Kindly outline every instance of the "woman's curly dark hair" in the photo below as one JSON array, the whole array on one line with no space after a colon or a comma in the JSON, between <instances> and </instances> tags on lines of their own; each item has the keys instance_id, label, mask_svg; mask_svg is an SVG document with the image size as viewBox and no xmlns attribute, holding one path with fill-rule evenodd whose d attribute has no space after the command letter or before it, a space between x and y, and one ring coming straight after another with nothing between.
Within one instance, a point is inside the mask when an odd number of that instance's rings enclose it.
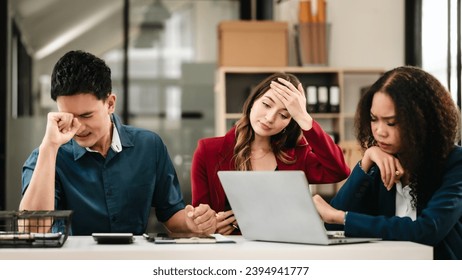
<instances>
[{"instance_id":1,"label":"woman's curly dark hair","mask_svg":"<svg viewBox=\"0 0 462 280\"><path fill-rule=\"evenodd\" d=\"M292 74L279 72L271 75L262 81L253 89L243 106L242 113L242 117L236 122L236 143L234 149L234 154L235 170L252 170L250 159L251 152L250 143L255 139L255 134L250 123L250 111L255 101L266 93L270 89L270 85L272 81L278 82L278 78L282 78L290 82L297 88L300 83L297 77ZM303 132L297 122L292 118L283 131L275 135L271 136L271 144L272 150L276 157L285 163L289 164L295 162L296 158L291 158L282 150L285 148L294 148Z\"/></svg>"},{"instance_id":2,"label":"woman's curly dark hair","mask_svg":"<svg viewBox=\"0 0 462 280\"><path fill-rule=\"evenodd\" d=\"M376 145L371 128L371 118L370 111L374 95L379 92L387 94L392 100L395 106L396 122L400 131L401 153L397 155L403 167L410 175L410 185L415 207L420 208L424 206L435 191L440 182L445 161L459 138L460 120L460 113L450 94L440 82L430 74L416 67L410 66L403 66L388 71L374 83L360 99L355 118L355 129L356 137L363 150Z\"/></svg>"}]
</instances>

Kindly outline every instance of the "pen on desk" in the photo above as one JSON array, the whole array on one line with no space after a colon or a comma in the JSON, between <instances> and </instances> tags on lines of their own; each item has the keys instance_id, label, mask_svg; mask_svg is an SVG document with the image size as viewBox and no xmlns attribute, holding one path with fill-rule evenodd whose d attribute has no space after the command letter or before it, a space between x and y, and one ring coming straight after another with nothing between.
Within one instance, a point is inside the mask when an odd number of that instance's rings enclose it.
<instances>
[{"instance_id":1,"label":"pen on desk","mask_svg":"<svg viewBox=\"0 0 462 280\"><path fill-rule=\"evenodd\" d=\"M234 228L234 229L239 230L239 229L238 225L233 222L233 223L228 224ZM218 214L217 212L215 216L217 217L221 214L225 212L219 212ZM227 218L234 216L235 215L232 215Z\"/></svg>"}]
</instances>

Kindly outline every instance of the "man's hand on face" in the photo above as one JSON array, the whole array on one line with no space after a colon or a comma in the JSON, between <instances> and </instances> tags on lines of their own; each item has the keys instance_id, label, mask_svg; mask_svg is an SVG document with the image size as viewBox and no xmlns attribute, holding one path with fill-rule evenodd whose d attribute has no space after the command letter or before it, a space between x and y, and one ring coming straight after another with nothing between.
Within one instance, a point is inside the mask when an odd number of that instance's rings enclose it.
<instances>
[{"instance_id":1,"label":"man's hand on face","mask_svg":"<svg viewBox=\"0 0 462 280\"><path fill-rule=\"evenodd\" d=\"M43 140L41 145L49 145L59 147L67 142L72 139L79 129L81 125L77 118L74 117L73 114L62 112L50 112L47 116L47 123L46 132Z\"/></svg>"}]
</instances>

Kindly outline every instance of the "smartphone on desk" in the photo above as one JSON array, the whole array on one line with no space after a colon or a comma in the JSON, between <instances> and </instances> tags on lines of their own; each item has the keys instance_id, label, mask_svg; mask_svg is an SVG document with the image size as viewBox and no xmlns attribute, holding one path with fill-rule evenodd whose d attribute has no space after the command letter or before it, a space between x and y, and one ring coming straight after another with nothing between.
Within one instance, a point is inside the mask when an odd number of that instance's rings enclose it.
<instances>
[{"instance_id":1,"label":"smartphone on desk","mask_svg":"<svg viewBox=\"0 0 462 280\"><path fill-rule=\"evenodd\" d=\"M128 244L133 243L134 239L134 237L132 233L93 233L92 236L95 241L99 244Z\"/></svg>"}]
</instances>

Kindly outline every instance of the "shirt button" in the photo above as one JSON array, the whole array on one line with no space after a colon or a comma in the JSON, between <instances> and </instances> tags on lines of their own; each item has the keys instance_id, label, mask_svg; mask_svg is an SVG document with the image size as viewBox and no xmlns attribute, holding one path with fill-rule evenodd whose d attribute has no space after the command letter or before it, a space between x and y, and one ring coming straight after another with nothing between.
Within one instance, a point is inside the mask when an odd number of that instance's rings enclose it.
<instances>
[{"instance_id":1,"label":"shirt button","mask_svg":"<svg viewBox=\"0 0 462 280\"><path fill-rule=\"evenodd\" d=\"M115 222L117 220L116 216L112 216L111 219L112 222Z\"/></svg>"},{"instance_id":2,"label":"shirt button","mask_svg":"<svg viewBox=\"0 0 462 280\"><path fill-rule=\"evenodd\" d=\"M108 190L106 193L107 196L111 196L112 195L112 191Z\"/></svg>"}]
</instances>

